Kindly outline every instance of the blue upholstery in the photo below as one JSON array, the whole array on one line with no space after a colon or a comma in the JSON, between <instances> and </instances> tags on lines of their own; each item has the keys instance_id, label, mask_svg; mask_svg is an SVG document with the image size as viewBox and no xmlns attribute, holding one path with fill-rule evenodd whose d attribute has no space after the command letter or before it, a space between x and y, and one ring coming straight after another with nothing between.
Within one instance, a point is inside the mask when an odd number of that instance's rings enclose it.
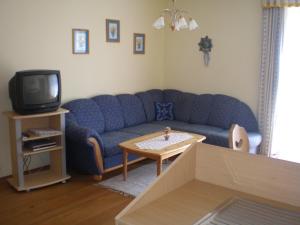
<instances>
[{"instance_id":1,"label":"blue upholstery","mask_svg":"<svg viewBox=\"0 0 300 225\"><path fill-rule=\"evenodd\" d=\"M191 123L202 124L206 124L208 120L209 114L210 114L213 100L213 95L209 94L203 94L195 97L193 103L191 111L190 121Z\"/></svg>"},{"instance_id":2,"label":"blue upholstery","mask_svg":"<svg viewBox=\"0 0 300 225\"><path fill-rule=\"evenodd\" d=\"M223 95L215 95L213 99L213 102L210 114L208 119L207 124L210 125L223 128L225 129L229 129L231 125L231 118L233 113L237 108L237 106L239 102L237 99L227 96Z\"/></svg>"},{"instance_id":3,"label":"blue upholstery","mask_svg":"<svg viewBox=\"0 0 300 225\"><path fill-rule=\"evenodd\" d=\"M214 143L210 141L210 136L214 136L219 137L219 136L223 137L223 133L226 132L228 133L228 131L224 130L221 128L210 126L204 125L192 124L184 122L176 121L158 121L152 123L170 127L174 130L183 131L200 134L205 136L208 138L203 142L211 144L215 144ZM220 146L228 147L228 134L227 136L226 143Z\"/></svg>"},{"instance_id":4,"label":"blue upholstery","mask_svg":"<svg viewBox=\"0 0 300 225\"><path fill-rule=\"evenodd\" d=\"M136 125L146 122L146 118L142 102L141 101L137 96L128 94L120 94L122 95L117 95L117 97L121 105L124 118L125 118L125 127L132 126Z\"/></svg>"},{"instance_id":5,"label":"blue upholstery","mask_svg":"<svg viewBox=\"0 0 300 225\"><path fill-rule=\"evenodd\" d=\"M153 121L152 124L159 125L165 127L169 127L174 130L186 131L190 126L191 124L184 122L175 120L171 121L165 120L163 121Z\"/></svg>"},{"instance_id":6,"label":"blue upholstery","mask_svg":"<svg viewBox=\"0 0 300 225\"><path fill-rule=\"evenodd\" d=\"M93 151L93 147L91 145L80 142L79 143L70 138L70 136L66 136L66 159L67 167L68 171L75 171L86 174L101 175L101 173L98 168L95 160L95 156Z\"/></svg>"},{"instance_id":7,"label":"blue upholstery","mask_svg":"<svg viewBox=\"0 0 300 225\"><path fill-rule=\"evenodd\" d=\"M77 99L79 100L74 100L68 103L63 105L63 107L69 110L70 110L70 114L72 114L78 124L79 125L83 127L89 128L98 132L98 133L102 133L104 130L104 118L102 113L97 105L93 100L89 99Z\"/></svg>"},{"instance_id":8,"label":"blue upholstery","mask_svg":"<svg viewBox=\"0 0 300 225\"><path fill-rule=\"evenodd\" d=\"M116 155L109 157L104 158L104 168L107 169L114 167L119 166L123 164L123 155L121 154L117 154L119 155ZM129 163L131 161L139 158L140 157L134 154L129 153L128 155L128 159Z\"/></svg>"},{"instance_id":9,"label":"blue upholstery","mask_svg":"<svg viewBox=\"0 0 300 225\"><path fill-rule=\"evenodd\" d=\"M157 124L151 123L146 123L135 126L126 128L125 128L121 130L120 131L124 132L138 134L138 135L142 135L149 134L150 133L164 130L165 126Z\"/></svg>"},{"instance_id":10,"label":"blue upholstery","mask_svg":"<svg viewBox=\"0 0 300 225\"><path fill-rule=\"evenodd\" d=\"M106 132L104 133L100 136L103 144L103 149L104 153L103 156L105 157L109 157L114 155L121 154L122 152L118 145L118 144L122 142L139 136L139 135L131 133L129 133L118 131L113 131L111 132Z\"/></svg>"},{"instance_id":11,"label":"blue upholstery","mask_svg":"<svg viewBox=\"0 0 300 225\"><path fill-rule=\"evenodd\" d=\"M120 104L117 98L117 97L110 95L100 95L95 97L92 99L96 102L100 109L103 114L105 121L105 131L111 131L118 130L124 127L124 122L121 105Z\"/></svg>"},{"instance_id":12,"label":"blue upholstery","mask_svg":"<svg viewBox=\"0 0 300 225\"><path fill-rule=\"evenodd\" d=\"M236 108L233 113L232 116L231 120L231 124L238 124L243 127L249 132L257 132L259 131L257 122L255 117L249 106L244 103L239 101Z\"/></svg>"},{"instance_id":13,"label":"blue upholstery","mask_svg":"<svg viewBox=\"0 0 300 225\"><path fill-rule=\"evenodd\" d=\"M150 122L154 120L155 120L155 102L163 102L163 93L162 91L157 89L153 89L153 90L146 91L144 92L140 92L136 94L140 99L142 101L145 112L146 113L147 121Z\"/></svg>"},{"instance_id":14,"label":"blue upholstery","mask_svg":"<svg viewBox=\"0 0 300 225\"><path fill-rule=\"evenodd\" d=\"M98 158L95 157L94 146L89 142L89 138L95 138L99 144L104 168L108 169L122 164L122 152L118 145L121 142L146 134L162 130L167 126L175 130L197 133L206 136L205 143L228 147L228 141L229 129L232 124L236 123L246 128L248 134L250 145L250 153L256 153L259 145L262 139L258 129L256 118L250 108L244 103L232 97L223 95L212 95L208 94L198 95L183 92L175 90L165 90L163 91L154 89L147 91L138 93L134 95L125 94L116 96L106 95L97 96L91 99L78 99L65 104L64 107L70 110L70 113L66 114L66 128L67 164L69 169L73 169L90 174L101 175ZM172 102L174 105L174 114L175 120L155 121L155 102ZM137 159L137 156L129 154L129 160Z\"/></svg>"},{"instance_id":15,"label":"blue upholstery","mask_svg":"<svg viewBox=\"0 0 300 225\"><path fill-rule=\"evenodd\" d=\"M173 107L174 104L171 102L166 102L164 103L160 102L156 102L155 105L155 117L156 121L170 120L174 120Z\"/></svg>"},{"instance_id":16,"label":"blue upholstery","mask_svg":"<svg viewBox=\"0 0 300 225\"><path fill-rule=\"evenodd\" d=\"M164 93L164 101L167 102L173 102L174 104L174 115L176 120L187 122L190 118L190 115L194 99L196 96L196 95L189 93L184 93L180 91L174 90L165 90Z\"/></svg>"},{"instance_id":17,"label":"blue upholstery","mask_svg":"<svg viewBox=\"0 0 300 225\"><path fill-rule=\"evenodd\" d=\"M95 162L95 158L93 150L93 146L89 143L88 138L95 138L98 142L102 150L102 141L98 133L94 130L85 127L81 127L74 121L69 116L66 122L66 134L72 134L70 135L66 135L66 144L67 152L66 150L67 165L68 169L75 170L90 174L95 174L99 175L99 171L96 163ZM71 115L70 113L66 115Z\"/></svg>"}]
</instances>

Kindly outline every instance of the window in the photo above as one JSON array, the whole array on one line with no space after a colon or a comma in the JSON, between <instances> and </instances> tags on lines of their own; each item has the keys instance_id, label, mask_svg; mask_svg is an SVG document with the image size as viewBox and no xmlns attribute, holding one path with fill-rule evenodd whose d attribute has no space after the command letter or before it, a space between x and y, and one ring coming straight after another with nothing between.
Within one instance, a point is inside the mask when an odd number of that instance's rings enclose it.
<instances>
[{"instance_id":1,"label":"window","mask_svg":"<svg viewBox=\"0 0 300 225\"><path fill-rule=\"evenodd\" d=\"M300 162L300 148L299 144L300 136L300 31L299 27L300 19L300 7L292 7L286 9L285 27L284 30L283 47L280 59L280 71L276 104L272 143L271 156L274 157L291 161Z\"/></svg>"}]
</instances>

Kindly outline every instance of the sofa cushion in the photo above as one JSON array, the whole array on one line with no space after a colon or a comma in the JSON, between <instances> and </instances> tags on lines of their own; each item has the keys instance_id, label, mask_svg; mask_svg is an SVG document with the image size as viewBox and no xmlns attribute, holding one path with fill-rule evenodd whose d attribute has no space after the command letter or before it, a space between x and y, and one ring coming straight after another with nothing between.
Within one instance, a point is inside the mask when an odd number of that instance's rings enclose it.
<instances>
[{"instance_id":1,"label":"sofa cushion","mask_svg":"<svg viewBox=\"0 0 300 225\"><path fill-rule=\"evenodd\" d=\"M175 120L171 121L166 120L162 121L154 121L150 123L152 124L159 125L165 128L165 127L169 127L174 130L186 131L191 124L184 122Z\"/></svg>"},{"instance_id":2,"label":"sofa cushion","mask_svg":"<svg viewBox=\"0 0 300 225\"><path fill-rule=\"evenodd\" d=\"M125 120L125 127L137 125L142 123L146 122L146 118L142 102L141 101L137 96L128 94L120 94L122 95L117 95L117 97L120 103L122 108L122 112Z\"/></svg>"},{"instance_id":3,"label":"sofa cushion","mask_svg":"<svg viewBox=\"0 0 300 225\"><path fill-rule=\"evenodd\" d=\"M141 100L143 104L144 110L146 114L147 120L149 122L155 120L155 102L163 102L163 91L156 89L152 89L154 90L148 90L150 91L136 93L136 97L137 95Z\"/></svg>"},{"instance_id":4,"label":"sofa cushion","mask_svg":"<svg viewBox=\"0 0 300 225\"><path fill-rule=\"evenodd\" d=\"M221 146L226 147L228 147L228 131L222 129L217 127L203 125L193 124L183 122L179 121L158 121L152 123L161 125L165 126L169 126L174 130L189 132L199 134L205 136L206 138L204 141L204 143L212 144Z\"/></svg>"},{"instance_id":5,"label":"sofa cushion","mask_svg":"<svg viewBox=\"0 0 300 225\"><path fill-rule=\"evenodd\" d=\"M99 133L103 133L105 124L104 121L104 117L100 109L96 103L93 100L89 99L78 99L69 102L63 105L63 107L71 111L69 113L73 115L68 118L70 118L75 119L77 123L79 126L89 128L95 130Z\"/></svg>"},{"instance_id":6,"label":"sofa cushion","mask_svg":"<svg viewBox=\"0 0 300 225\"><path fill-rule=\"evenodd\" d=\"M191 110L190 121L188 122L199 124L206 124L208 120L209 115L211 110L213 99L213 95L209 94L203 94L195 97L193 102Z\"/></svg>"},{"instance_id":7,"label":"sofa cushion","mask_svg":"<svg viewBox=\"0 0 300 225\"><path fill-rule=\"evenodd\" d=\"M182 92L177 90L165 90L164 93L164 101L167 102L173 102L174 104L174 116L176 120L182 121L186 122L189 121L191 111L194 99L196 96L195 94L187 93Z\"/></svg>"},{"instance_id":8,"label":"sofa cushion","mask_svg":"<svg viewBox=\"0 0 300 225\"><path fill-rule=\"evenodd\" d=\"M174 118L173 111L173 103L171 102L161 103L163 102L156 102L155 105L155 117L156 121L171 120L175 119Z\"/></svg>"},{"instance_id":9,"label":"sofa cushion","mask_svg":"<svg viewBox=\"0 0 300 225\"><path fill-rule=\"evenodd\" d=\"M163 131L165 127L165 126L157 124L149 123L145 123L136 126L125 128L119 131L121 131L131 133L142 135L144 135L159 131Z\"/></svg>"},{"instance_id":10,"label":"sofa cushion","mask_svg":"<svg viewBox=\"0 0 300 225\"><path fill-rule=\"evenodd\" d=\"M104 156L102 157L108 157L122 153L122 151L118 145L120 143L127 140L138 137L139 135L131 133L124 132L118 131L114 131L110 132L106 132L100 135L102 141L103 147Z\"/></svg>"},{"instance_id":11,"label":"sofa cushion","mask_svg":"<svg viewBox=\"0 0 300 225\"><path fill-rule=\"evenodd\" d=\"M224 95L215 95L213 98L213 102L212 104L211 111L208 118L207 124L210 125L226 129L229 129L231 125L231 119L232 115L237 108L239 102L237 99Z\"/></svg>"},{"instance_id":12,"label":"sofa cushion","mask_svg":"<svg viewBox=\"0 0 300 225\"><path fill-rule=\"evenodd\" d=\"M110 95L101 95L93 98L94 101L96 102L100 109L103 114L105 121L105 131L112 131L120 129L124 127L124 120L120 103L117 98L117 97Z\"/></svg>"},{"instance_id":13,"label":"sofa cushion","mask_svg":"<svg viewBox=\"0 0 300 225\"><path fill-rule=\"evenodd\" d=\"M170 129L176 130L183 131L200 134L203 135L215 134L219 132L223 132L224 130L220 128L211 126L194 124L187 123L179 121L156 121L158 122L154 122L154 124L158 124L165 127L168 126L172 128Z\"/></svg>"}]
</instances>

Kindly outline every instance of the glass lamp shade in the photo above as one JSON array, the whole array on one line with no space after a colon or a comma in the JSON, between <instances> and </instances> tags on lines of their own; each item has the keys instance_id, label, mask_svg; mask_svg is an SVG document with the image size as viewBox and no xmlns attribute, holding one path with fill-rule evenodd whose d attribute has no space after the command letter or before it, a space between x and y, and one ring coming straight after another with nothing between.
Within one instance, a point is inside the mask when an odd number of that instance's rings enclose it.
<instances>
[{"instance_id":1,"label":"glass lamp shade","mask_svg":"<svg viewBox=\"0 0 300 225\"><path fill-rule=\"evenodd\" d=\"M180 31L180 27L181 29L179 21L175 21L174 25L175 31Z\"/></svg>"},{"instance_id":2,"label":"glass lamp shade","mask_svg":"<svg viewBox=\"0 0 300 225\"><path fill-rule=\"evenodd\" d=\"M178 22L180 30L181 29L185 29L189 27L187 22L186 21L184 17L180 17L179 21Z\"/></svg>"},{"instance_id":3,"label":"glass lamp shade","mask_svg":"<svg viewBox=\"0 0 300 225\"><path fill-rule=\"evenodd\" d=\"M199 27L199 26L195 20L194 19L190 19L189 24L189 30L192 30L190 31L194 30Z\"/></svg>"},{"instance_id":4,"label":"glass lamp shade","mask_svg":"<svg viewBox=\"0 0 300 225\"><path fill-rule=\"evenodd\" d=\"M164 17L163 16L159 17L153 24L153 27L157 29L160 29L164 27L165 26Z\"/></svg>"}]
</instances>

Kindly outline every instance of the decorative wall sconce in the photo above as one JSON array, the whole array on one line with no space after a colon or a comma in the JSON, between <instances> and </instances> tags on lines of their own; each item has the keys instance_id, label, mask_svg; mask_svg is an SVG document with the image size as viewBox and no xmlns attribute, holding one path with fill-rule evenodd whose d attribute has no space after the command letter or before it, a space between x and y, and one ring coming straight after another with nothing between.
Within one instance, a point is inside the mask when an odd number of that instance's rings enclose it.
<instances>
[{"instance_id":1,"label":"decorative wall sconce","mask_svg":"<svg viewBox=\"0 0 300 225\"><path fill-rule=\"evenodd\" d=\"M204 55L203 54L204 63L207 67L208 65L210 60L210 56L209 53L210 53L213 46L212 42L212 38L211 40L208 36L203 37L205 38L201 38L200 42L198 44L200 48L199 51L202 51Z\"/></svg>"}]
</instances>

